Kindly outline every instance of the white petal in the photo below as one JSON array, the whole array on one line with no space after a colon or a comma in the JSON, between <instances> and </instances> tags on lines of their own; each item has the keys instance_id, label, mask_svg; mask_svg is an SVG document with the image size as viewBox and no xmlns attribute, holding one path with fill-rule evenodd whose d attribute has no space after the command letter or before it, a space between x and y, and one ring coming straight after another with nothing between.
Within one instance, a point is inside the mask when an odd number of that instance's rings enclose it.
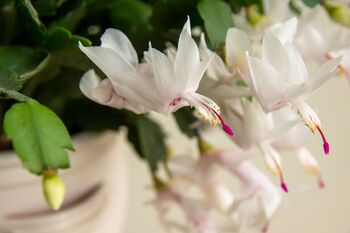
<instances>
[{"instance_id":1,"label":"white petal","mask_svg":"<svg viewBox=\"0 0 350 233\"><path fill-rule=\"evenodd\" d=\"M123 108L124 98L118 95L114 90L111 82L107 79L102 80L97 76L93 70L90 70L84 74L80 81L79 87L84 94L85 95L92 100L98 103L120 109L121 108Z\"/></svg>"},{"instance_id":2,"label":"white petal","mask_svg":"<svg viewBox=\"0 0 350 233\"><path fill-rule=\"evenodd\" d=\"M155 89L159 90L160 94L159 98L163 98L164 101L169 101L169 103L180 94L181 89L179 84L180 82L174 72L174 68L172 63L170 59L164 54L157 50L152 48L151 44L148 51L145 55L146 60L152 67L154 75Z\"/></svg>"},{"instance_id":3,"label":"white petal","mask_svg":"<svg viewBox=\"0 0 350 233\"><path fill-rule=\"evenodd\" d=\"M92 96L92 91L100 84L101 80L95 73L93 69L90 69L83 75L80 81L79 86L80 89L85 96L94 101L95 101L93 97Z\"/></svg>"},{"instance_id":4,"label":"white petal","mask_svg":"<svg viewBox=\"0 0 350 233\"><path fill-rule=\"evenodd\" d=\"M310 93L312 92L319 87L326 81L330 78L334 76L338 66L341 62L342 60L342 56L340 56L336 58L326 62L327 63L322 64L320 68L319 68L314 76L310 81L308 84L308 92Z\"/></svg>"},{"instance_id":5,"label":"white petal","mask_svg":"<svg viewBox=\"0 0 350 233\"><path fill-rule=\"evenodd\" d=\"M79 42L79 47L100 69L110 78L117 72L124 72L133 71L136 69L128 63L123 57L113 50L108 48L96 47L98 46L85 47L80 43Z\"/></svg>"},{"instance_id":6,"label":"white petal","mask_svg":"<svg viewBox=\"0 0 350 233\"><path fill-rule=\"evenodd\" d=\"M276 36L281 42L283 44L287 42L291 42L294 40L294 36L295 36L298 24L298 21L296 17L292 17L292 18L288 20L283 23L278 24L268 30L270 32Z\"/></svg>"},{"instance_id":7,"label":"white petal","mask_svg":"<svg viewBox=\"0 0 350 233\"><path fill-rule=\"evenodd\" d=\"M288 68L288 57L286 49L284 45L280 42L276 36L269 32L266 32L264 36L263 43L263 60L269 63L281 76L283 79L287 80L288 76L287 76L289 71Z\"/></svg>"},{"instance_id":8,"label":"white petal","mask_svg":"<svg viewBox=\"0 0 350 233\"><path fill-rule=\"evenodd\" d=\"M181 32L179 40L177 53L175 59L175 71L178 79L178 83L183 87L187 87L190 81L192 87L195 82L199 82L202 77L198 78L198 80L189 80L191 79L190 75L199 63L200 62L199 51L197 46L195 42L191 37L190 33L188 30L189 25L189 21L187 21L182 32Z\"/></svg>"},{"instance_id":9,"label":"white petal","mask_svg":"<svg viewBox=\"0 0 350 233\"><path fill-rule=\"evenodd\" d=\"M287 69L285 70L289 73L283 74L288 77L287 79L288 85L293 85L302 83L308 80L309 78L308 72L306 66L302 57L299 52L294 46L292 43L287 42L285 46L285 47L287 54Z\"/></svg>"},{"instance_id":10,"label":"white petal","mask_svg":"<svg viewBox=\"0 0 350 233\"><path fill-rule=\"evenodd\" d=\"M122 31L115 29L108 28L104 33L101 38L101 47L108 48L112 49L126 59L130 64L134 65L138 64L138 57L136 52L130 41Z\"/></svg>"},{"instance_id":11,"label":"white petal","mask_svg":"<svg viewBox=\"0 0 350 233\"><path fill-rule=\"evenodd\" d=\"M280 76L269 64L263 61L248 55L247 56L248 63L251 75L251 82L256 93L256 96L264 111L268 112L275 109L279 107L280 102L283 101L283 93L286 89L286 85Z\"/></svg>"},{"instance_id":12,"label":"white petal","mask_svg":"<svg viewBox=\"0 0 350 233\"><path fill-rule=\"evenodd\" d=\"M235 28L231 28L227 31L226 42L226 62L228 66L228 67L237 68L244 72L247 70L246 59L245 55L246 51L250 52L251 48L249 39L245 32L242 31Z\"/></svg>"}]
</instances>

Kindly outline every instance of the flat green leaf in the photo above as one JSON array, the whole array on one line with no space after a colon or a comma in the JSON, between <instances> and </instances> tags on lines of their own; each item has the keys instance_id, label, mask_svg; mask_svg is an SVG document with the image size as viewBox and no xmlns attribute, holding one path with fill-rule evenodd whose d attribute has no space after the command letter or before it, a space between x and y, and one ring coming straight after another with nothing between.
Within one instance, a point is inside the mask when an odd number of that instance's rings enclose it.
<instances>
[{"instance_id":1,"label":"flat green leaf","mask_svg":"<svg viewBox=\"0 0 350 233\"><path fill-rule=\"evenodd\" d=\"M35 101L29 101L27 102L14 104L6 113L4 119L4 131L7 137L11 139L15 150L25 167L31 172L38 175L42 174L44 170L51 169L67 168L70 166L68 157L65 149L73 150L73 147L70 136L63 123L56 114L46 107Z\"/></svg>"},{"instance_id":2,"label":"flat green leaf","mask_svg":"<svg viewBox=\"0 0 350 233\"><path fill-rule=\"evenodd\" d=\"M68 30L62 27L55 27L49 34L46 41L47 47L50 51L55 51L68 48L77 47L79 42L86 46L90 46L92 44L91 41L86 38L82 37L83 36L74 35Z\"/></svg>"},{"instance_id":3,"label":"flat green leaf","mask_svg":"<svg viewBox=\"0 0 350 233\"><path fill-rule=\"evenodd\" d=\"M177 123L181 131L187 135L187 136L192 137L198 135L197 131L192 127L195 122L199 120L198 119L194 117L192 110L189 108L183 108L173 113Z\"/></svg>"},{"instance_id":4,"label":"flat green leaf","mask_svg":"<svg viewBox=\"0 0 350 233\"><path fill-rule=\"evenodd\" d=\"M79 23L84 17L87 11L87 5L85 1L84 1L72 10L68 12L57 20L53 21L50 25L50 30L56 27L63 27L71 31L75 29Z\"/></svg>"},{"instance_id":5,"label":"flat green leaf","mask_svg":"<svg viewBox=\"0 0 350 233\"><path fill-rule=\"evenodd\" d=\"M68 0L33 0L32 2L35 8L41 16L50 16L55 15L57 10L63 3L67 1Z\"/></svg>"},{"instance_id":6,"label":"flat green leaf","mask_svg":"<svg viewBox=\"0 0 350 233\"><path fill-rule=\"evenodd\" d=\"M166 158L166 149L164 141L164 134L161 129L160 126L151 120L145 117L140 117L136 123L136 128L137 138L134 142L136 143L135 147L141 155L148 163L150 167L153 172L157 170L157 166L158 162Z\"/></svg>"},{"instance_id":7,"label":"flat green leaf","mask_svg":"<svg viewBox=\"0 0 350 233\"><path fill-rule=\"evenodd\" d=\"M55 63L60 65L69 67L84 71L91 68L91 61L82 53L78 47L78 43L81 42L85 46L89 46L92 44L90 40L81 36L74 35L68 30L62 27L56 27L50 32L46 42L46 46L48 50L52 52L52 58Z\"/></svg>"},{"instance_id":8,"label":"flat green leaf","mask_svg":"<svg viewBox=\"0 0 350 233\"><path fill-rule=\"evenodd\" d=\"M30 100L30 98L18 92L22 87L22 84L18 77L18 76L14 71L7 69L0 69L0 98L12 98L22 102Z\"/></svg>"},{"instance_id":9,"label":"flat green leaf","mask_svg":"<svg viewBox=\"0 0 350 233\"><path fill-rule=\"evenodd\" d=\"M24 22L29 25L30 29L29 32L34 34L35 37L39 40L43 39L47 32L45 25L42 23L36 10L32 5L30 0L16 0L16 4L19 12L21 16L23 16L25 20Z\"/></svg>"},{"instance_id":10,"label":"flat green leaf","mask_svg":"<svg viewBox=\"0 0 350 233\"><path fill-rule=\"evenodd\" d=\"M147 24L152 13L152 7L146 3L139 0L116 0L112 6L111 11L111 19L115 24L119 24L122 22L121 21L125 24L132 27L144 25L148 25Z\"/></svg>"},{"instance_id":11,"label":"flat green leaf","mask_svg":"<svg viewBox=\"0 0 350 233\"><path fill-rule=\"evenodd\" d=\"M229 28L233 27L233 21L232 12L230 6L225 2L221 0L201 0L198 5L197 8L202 19L203 19L206 32L210 42L213 48L218 48L221 43L224 43L226 37L226 33Z\"/></svg>"},{"instance_id":12,"label":"flat green leaf","mask_svg":"<svg viewBox=\"0 0 350 233\"><path fill-rule=\"evenodd\" d=\"M24 80L31 77L39 72L47 65L49 57L48 53L43 51L33 49L28 47L18 46L0 46L0 69L9 69L17 73L20 78Z\"/></svg>"},{"instance_id":13,"label":"flat green leaf","mask_svg":"<svg viewBox=\"0 0 350 233\"><path fill-rule=\"evenodd\" d=\"M305 4L310 7L314 7L318 4L324 1L322 0L303 0L304 4Z\"/></svg>"}]
</instances>

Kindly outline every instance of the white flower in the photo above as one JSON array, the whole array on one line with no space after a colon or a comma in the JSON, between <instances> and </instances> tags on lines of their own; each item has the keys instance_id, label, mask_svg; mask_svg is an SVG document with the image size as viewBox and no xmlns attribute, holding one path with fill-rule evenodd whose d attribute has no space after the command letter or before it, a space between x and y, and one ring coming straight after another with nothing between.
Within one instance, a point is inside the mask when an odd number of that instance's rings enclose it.
<instances>
[{"instance_id":1,"label":"white flower","mask_svg":"<svg viewBox=\"0 0 350 233\"><path fill-rule=\"evenodd\" d=\"M348 28L337 23L332 20L326 10L321 6L317 6L305 14L301 17L297 33L295 39L295 44L301 53L304 59L309 63L314 62L319 63L324 61L327 59L331 59L343 55L343 61L339 68L339 72L350 80L350 32Z\"/></svg>"},{"instance_id":2,"label":"white flower","mask_svg":"<svg viewBox=\"0 0 350 233\"><path fill-rule=\"evenodd\" d=\"M317 178L318 183L319 187L324 188L324 182L322 178L318 163L317 161L311 153L306 147L308 141L312 135L309 130L308 131L300 121L296 123L297 117L295 113L289 108L283 108L279 110L272 113L276 127L284 127L281 125L291 125L287 122L290 122L292 125L289 129L282 132L276 137L273 140L272 146L279 151L288 151L292 152L296 154L300 162L304 167L306 171Z\"/></svg>"},{"instance_id":3,"label":"white flower","mask_svg":"<svg viewBox=\"0 0 350 233\"><path fill-rule=\"evenodd\" d=\"M234 153L222 153L214 152L213 154L207 155L214 159L221 166L225 168L238 178L242 185L240 189L241 193L240 198L236 198L236 200L230 208L230 214L239 226L239 229L244 231L245 228L250 227L257 227L262 230L267 228L271 219L279 208L282 200L281 194L266 176L257 169L248 161Z\"/></svg>"},{"instance_id":4,"label":"white flower","mask_svg":"<svg viewBox=\"0 0 350 233\"><path fill-rule=\"evenodd\" d=\"M234 135L229 126L224 123L220 115L220 109L213 101L206 97L196 93L200 81L212 58L212 57L200 62L199 51L197 46L191 35L190 23L188 19L180 35L178 46L176 54L170 53L166 55L151 47L144 54L146 63L139 63L136 52L129 40L121 31L113 29L108 29L101 37L101 46L89 47L85 47L80 44L80 48L106 75L110 81L116 93L127 101L131 105L141 106L150 111L154 111L167 115L185 106L193 106L201 118L214 125L221 123L223 128L229 135Z\"/></svg>"},{"instance_id":5,"label":"white flower","mask_svg":"<svg viewBox=\"0 0 350 233\"><path fill-rule=\"evenodd\" d=\"M161 221L166 228L171 229L176 229L181 231L185 233L189 232L198 233L217 233L217 227L215 221L210 217L209 213L209 209L208 205L204 202L200 200L186 196L182 192L176 191L170 187L165 187L160 190L158 190L156 199L153 202L159 212L159 216ZM167 209L171 207L171 205L175 205L181 209L184 214L186 218L187 224L185 225L176 222L168 219L167 213Z\"/></svg>"},{"instance_id":6,"label":"white flower","mask_svg":"<svg viewBox=\"0 0 350 233\"><path fill-rule=\"evenodd\" d=\"M229 123L234 123L234 129L237 134L233 139L235 143L243 149L247 150L254 146L260 149L265 160L267 167L275 174L279 175L281 186L285 192L289 191L285 183L282 171L281 159L279 153L272 145L272 143L276 137L291 127L293 123L285 122L277 126L274 123L272 113L268 114L264 113L260 106L254 98L250 100L246 98L242 98L239 102L231 106L231 111L229 111L223 115Z\"/></svg>"},{"instance_id":7,"label":"white flower","mask_svg":"<svg viewBox=\"0 0 350 233\"><path fill-rule=\"evenodd\" d=\"M331 77L336 71L337 67L341 61L341 57L328 61L318 68L317 72L310 78L303 60L299 52L290 42L296 27L297 21L294 17L284 24L282 24L272 30L268 30L265 34L263 42L263 50L261 59L250 56L247 52L247 58L251 75L246 76L246 81L265 112L276 110L287 105L292 105L298 112L306 124L313 132L318 131L322 137L324 150L327 155L329 152L329 145L325 138L321 129L321 124L317 115L307 104L304 99ZM289 27L285 27L286 23Z\"/></svg>"}]
</instances>

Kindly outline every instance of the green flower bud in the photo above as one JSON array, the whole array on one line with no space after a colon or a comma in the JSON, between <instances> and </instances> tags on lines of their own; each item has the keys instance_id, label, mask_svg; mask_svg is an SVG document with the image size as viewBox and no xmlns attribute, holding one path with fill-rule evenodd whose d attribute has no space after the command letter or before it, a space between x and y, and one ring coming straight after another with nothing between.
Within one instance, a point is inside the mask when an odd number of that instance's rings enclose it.
<instances>
[{"instance_id":1,"label":"green flower bud","mask_svg":"<svg viewBox=\"0 0 350 233\"><path fill-rule=\"evenodd\" d=\"M265 18L263 14L261 14L256 6L250 6L246 8L246 10L247 18L250 23L253 27L255 27Z\"/></svg>"},{"instance_id":2,"label":"green flower bud","mask_svg":"<svg viewBox=\"0 0 350 233\"><path fill-rule=\"evenodd\" d=\"M45 173L44 171L42 183L43 191L47 204L54 210L59 210L63 202L65 194L65 187L64 183L61 178L57 176L55 171L46 171Z\"/></svg>"},{"instance_id":3,"label":"green flower bud","mask_svg":"<svg viewBox=\"0 0 350 233\"><path fill-rule=\"evenodd\" d=\"M350 8L346 6L340 5L338 5L331 3L328 2L324 4L324 5L330 16L333 20L345 26L350 27Z\"/></svg>"}]
</instances>

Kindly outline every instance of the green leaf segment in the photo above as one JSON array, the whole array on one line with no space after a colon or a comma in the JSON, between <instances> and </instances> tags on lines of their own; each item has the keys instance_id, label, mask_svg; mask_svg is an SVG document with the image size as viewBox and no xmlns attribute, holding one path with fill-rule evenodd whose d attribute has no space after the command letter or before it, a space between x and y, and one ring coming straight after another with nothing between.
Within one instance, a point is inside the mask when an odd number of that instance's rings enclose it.
<instances>
[{"instance_id":1,"label":"green leaf segment","mask_svg":"<svg viewBox=\"0 0 350 233\"><path fill-rule=\"evenodd\" d=\"M70 167L66 149L73 150L73 146L69 134L62 121L58 118L56 114L46 107L35 101L29 101L27 102L14 104L7 112L4 119L4 129L5 133L12 141L15 150L25 167L31 172L38 175L42 174L46 170L64 168Z\"/></svg>"}]
</instances>

